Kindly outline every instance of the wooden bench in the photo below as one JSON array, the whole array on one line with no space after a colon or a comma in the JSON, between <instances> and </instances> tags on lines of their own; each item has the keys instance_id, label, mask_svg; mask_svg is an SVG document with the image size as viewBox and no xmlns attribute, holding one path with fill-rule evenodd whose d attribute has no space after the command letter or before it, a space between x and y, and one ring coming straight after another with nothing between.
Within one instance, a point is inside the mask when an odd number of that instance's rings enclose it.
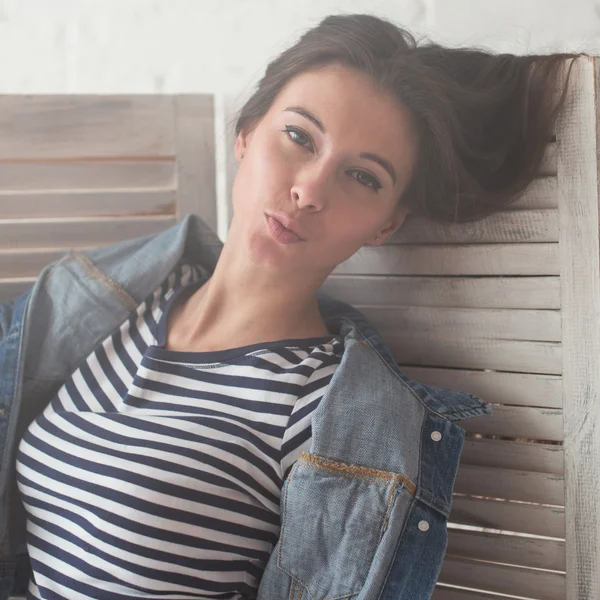
<instances>
[{"instance_id":1,"label":"wooden bench","mask_svg":"<svg viewBox=\"0 0 600 600\"><path fill-rule=\"evenodd\" d=\"M510 209L473 224L439 225L411 218L385 247L363 249L336 269L322 287L325 291L358 307L375 324L406 374L424 382L473 392L492 404L493 416L463 421L468 436L456 482L447 551L434 600L505 600L516 597L543 600L597 600L600 596L600 300L598 149L600 135L598 109L599 60L582 58L574 69L569 104L548 147L540 176ZM210 96L0 96L0 300L11 298L31 284L43 266L73 247L88 248L158 231L174 224L187 212L198 212L217 231L213 104Z\"/></svg>"}]
</instances>

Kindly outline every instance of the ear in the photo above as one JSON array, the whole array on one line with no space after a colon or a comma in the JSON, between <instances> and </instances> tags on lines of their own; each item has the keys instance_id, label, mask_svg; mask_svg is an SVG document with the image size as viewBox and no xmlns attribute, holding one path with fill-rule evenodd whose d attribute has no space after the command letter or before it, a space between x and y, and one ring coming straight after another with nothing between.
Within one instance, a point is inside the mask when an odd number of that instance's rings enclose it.
<instances>
[{"instance_id":1,"label":"ear","mask_svg":"<svg viewBox=\"0 0 600 600\"><path fill-rule=\"evenodd\" d=\"M372 241L369 245L376 246L381 245L388 241L391 236L402 226L406 218L410 213L410 209L406 208L395 209L393 214L388 221L386 226L378 231L376 235L380 238Z\"/></svg>"},{"instance_id":2,"label":"ear","mask_svg":"<svg viewBox=\"0 0 600 600\"><path fill-rule=\"evenodd\" d=\"M243 130L237 135L235 142L234 148L234 152L236 159L240 162L244 154L245 154L251 138L252 136L253 130L249 131Z\"/></svg>"}]
</instances>

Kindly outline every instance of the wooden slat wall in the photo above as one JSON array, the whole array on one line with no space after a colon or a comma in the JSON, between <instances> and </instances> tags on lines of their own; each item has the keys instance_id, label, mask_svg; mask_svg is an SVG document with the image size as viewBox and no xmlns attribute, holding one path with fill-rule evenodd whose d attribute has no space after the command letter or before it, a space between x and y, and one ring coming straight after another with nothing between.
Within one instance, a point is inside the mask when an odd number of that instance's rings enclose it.
<instances>
[{"instance_id":1,"label":"wooden slat wall","mask_svg":"<svg viewBox=\"0 0 600 600\"><path fill-rule=\"evenodd\" d=\"M461 422L467 437L456 482L447 553L434 597L438 600L487 600L516 596L541 600L592 600L600 597L600 522L597 511L600 481L600 347L600 270L598 228L597 119L596 60L584 58L574 69L570 100L577 108L561 121L535 183L509 208L477 223L445 225L410 218L385 247L366 247L338 267L323 285L323 290L358 307L379 331L406 374L426 383L475 393L491 403L494 415Z\"/></svg>"},{"instance_id":2,"label":"wooden slat wall","mask_svg":"<svg viewBox=\"0 0 600 600\"><path fill-rule=\"evenodd\" d=\"M90 248L158 232L173 225L189 212L200 214L216 233L217 226L213 99L206 95L152 96L7 96L0 96L0 301L12 299L30 287L42 268L72 248Z\"/></svg>"}]
</instances>

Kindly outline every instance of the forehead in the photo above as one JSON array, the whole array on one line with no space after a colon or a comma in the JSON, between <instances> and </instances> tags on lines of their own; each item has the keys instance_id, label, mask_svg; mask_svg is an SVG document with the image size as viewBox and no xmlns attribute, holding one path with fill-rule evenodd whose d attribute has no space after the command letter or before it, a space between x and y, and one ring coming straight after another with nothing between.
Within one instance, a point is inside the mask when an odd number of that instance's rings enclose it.
<instances>
[{"instance_id":1,"label":"forehead","mask_svg":"<svg viewBox=\"0 0 600 600\"><path fill-rule=\"evenodd\" d=\"M357 152L385 152L392 161L399 167L413 156L417 139L411 115L391 94L378 90L368 76L350 68L340 65L329 65L296 76L284 87L271 107L272 114L281 114L288 106L300 106L308 110L321 121L327 133L340 143L352 145Z\"/></svg>"}]
</instances>

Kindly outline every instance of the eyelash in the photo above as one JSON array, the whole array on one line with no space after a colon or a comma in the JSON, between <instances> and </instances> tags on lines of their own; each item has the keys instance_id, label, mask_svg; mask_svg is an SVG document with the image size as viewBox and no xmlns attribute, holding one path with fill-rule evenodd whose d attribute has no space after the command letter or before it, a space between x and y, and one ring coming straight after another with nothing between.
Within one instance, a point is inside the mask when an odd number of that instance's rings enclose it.
<instances>
[{"instance_id":1,"label":"eyelash","mask_svg":"<svg viewBox=\"0 0 600 600\"><path fill-rule=\"evenodd\" d=\"M286 125L282 132L286 133L288 138L293 142L298 145L303 147L308 148L306 145L296 141L290 134L295 134L299 135L303 137L310 142L310 137L305 133L301 130L291 126ZM382 187L381 183L376 178L369 174L363 171L356 170L352 170L352 171L367 177L371 185L366 185L359 179L355 178L359 183L365 187L369 188L376 192Z\"/></svg>"}]
</instances>

